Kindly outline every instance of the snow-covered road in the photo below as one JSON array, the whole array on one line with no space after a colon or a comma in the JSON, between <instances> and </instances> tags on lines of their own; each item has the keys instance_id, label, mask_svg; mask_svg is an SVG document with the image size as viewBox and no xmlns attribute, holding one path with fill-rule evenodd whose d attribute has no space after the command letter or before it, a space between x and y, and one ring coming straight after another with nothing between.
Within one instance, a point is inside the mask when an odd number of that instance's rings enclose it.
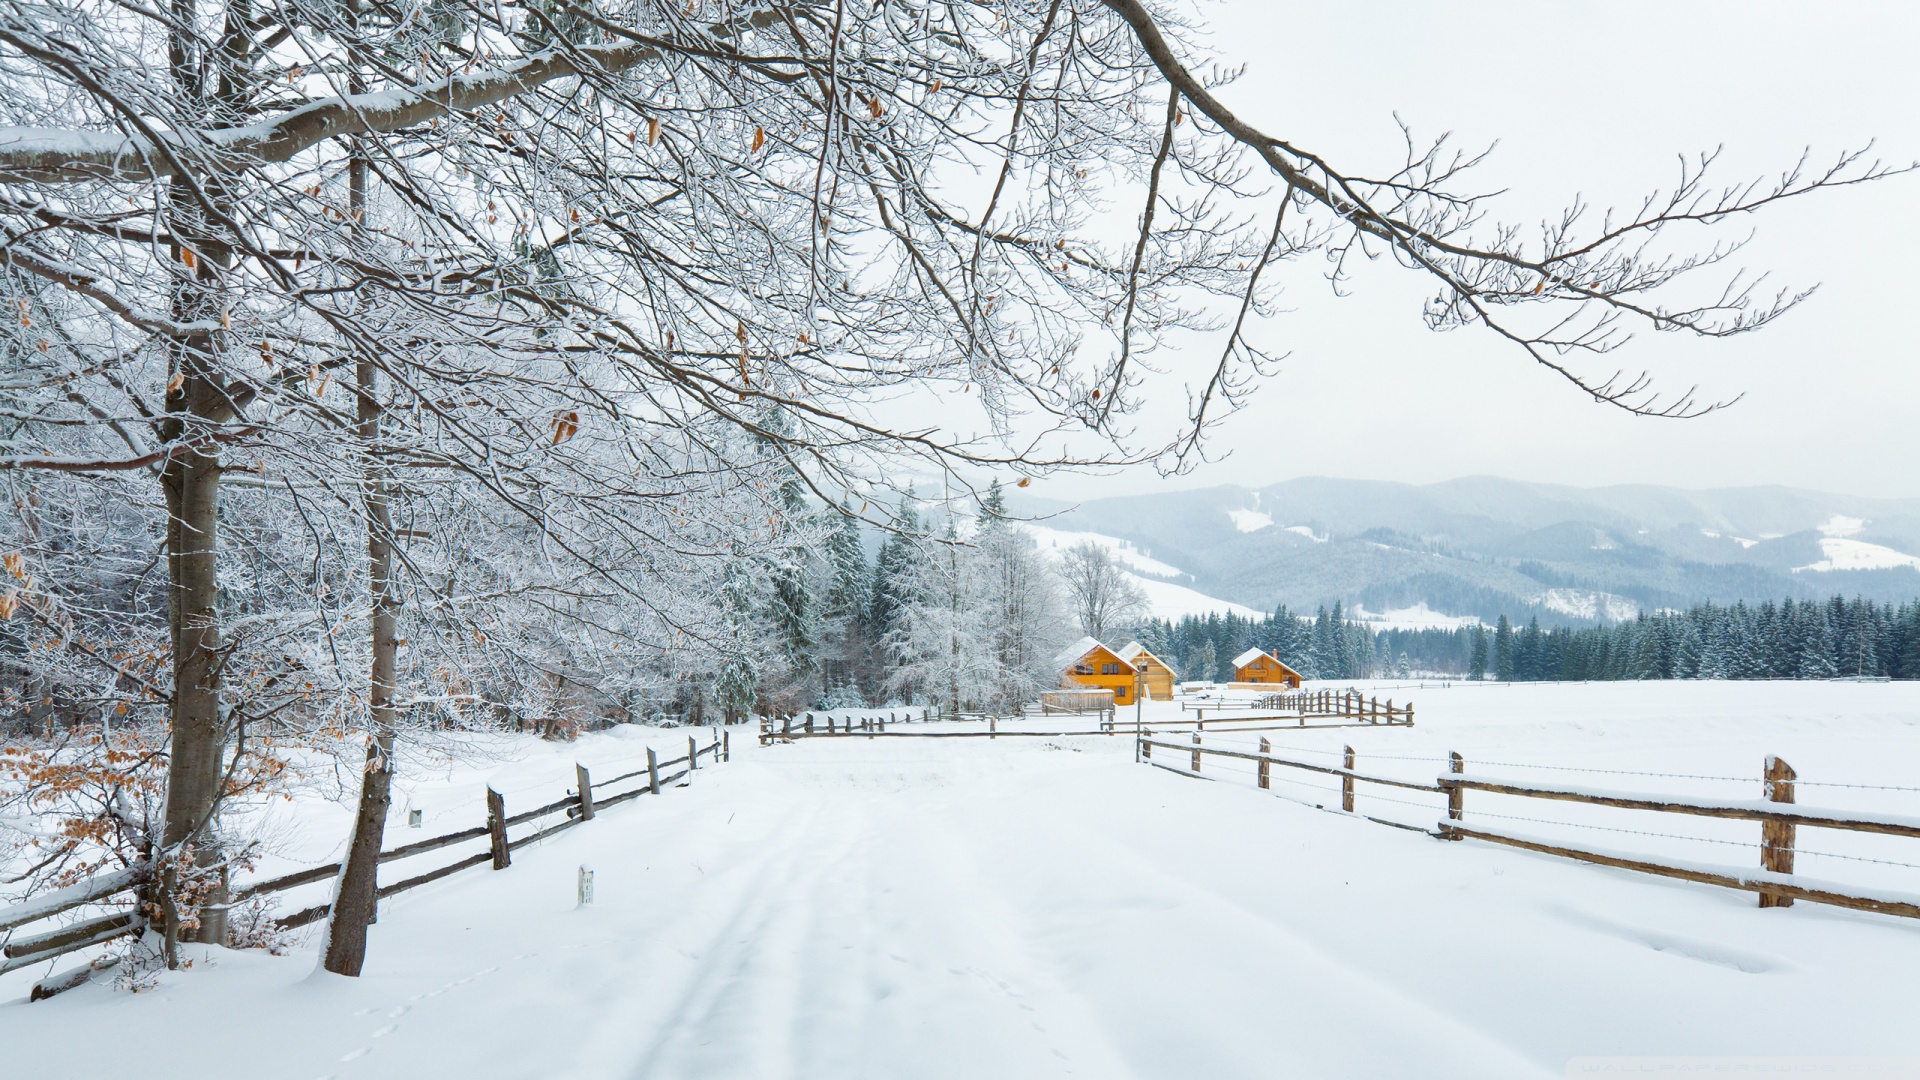
<instances>
[{"instance_id":1,"label":"snow-covered road","mask_svg":"<svg viewBox=\"0 0 1920 1080\"><path fill-rule=\"evenodd\" d=\"M315 974L311 951L280 958L226 952L137 996L91 987L29 1007L7 983L0 1021L5 1076L121 1076L134 1060L151 1077L783 1078L1034 1077L1495 1077L1564 1075L1570 1057L1611 1054L1919 1054L1920 925L1813 905L1760 911L1751 897L1470 844L1451 844L1290 803L1242 784L1199 782L1133 764L1131 740L819 740L763 749L737 737L734 763L701 772L692 788L627 804L517 856L508 872L472 871L395 899L373 932L368 975L356 981ZM1920 747L1905 705L1855 731L1871 745ZM1366 733L1377 740L1450 738L1472 751L1473 730L1430 730ZM574 905L574 871L584 861L597 870L597 903ZM1818 720L1784 718L1756 739L1792 740Z\"/></svg>"}]
</instances>

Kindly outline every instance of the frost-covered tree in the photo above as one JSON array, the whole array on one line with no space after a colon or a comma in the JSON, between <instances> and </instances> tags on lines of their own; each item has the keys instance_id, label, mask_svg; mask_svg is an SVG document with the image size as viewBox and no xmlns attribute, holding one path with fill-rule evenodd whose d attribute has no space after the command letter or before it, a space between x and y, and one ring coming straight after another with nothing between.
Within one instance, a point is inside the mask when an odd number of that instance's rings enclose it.
<instances>
[{"instance_id":1,"label":"frost-covered tree","mask_svg":"<svg viewBox=\"0 0 1920 1080\"><path fill-rule=\"evenodd\" d=\"M1125 569L1110 547L1091 541L1083 541L1060 552L1058 571L1066 597L1081 633L1104 642L1110 637L1129 633L1150 614L1145 591Z\"/></svg>"},{"instance_id":2,"label":"frost-covered tree","mask_svg":"<svg viewBox=\"0 0 1920 1080\"><path fill-rule=\"evenodd\" d=\"M844 505L828 515L823 561L826 580L822 595L819 623L822 673L827 695L859 694L861 681L871 677L869 619L873 575L866 558L859 522L851 507ZM853 703L837 701L827 707L848 707Z\"/></svg>"},{"instance_id":3,"label":"frost-covered tree","mask_svg":"<svg viewBox=\"0 0 1920 1080\"><path fill-rule=\"evenodd\" d=\"M1070 637L1067 610L1058 576L1029 533L1008 523L996 498L997 486L990 491L966 559L978 583L977 600L984 608L982 626L992 652L995 688L986 700L986 708L1010 713L1053 684L1059 674L1050 663Z\"/></svg>"}]
</instances>

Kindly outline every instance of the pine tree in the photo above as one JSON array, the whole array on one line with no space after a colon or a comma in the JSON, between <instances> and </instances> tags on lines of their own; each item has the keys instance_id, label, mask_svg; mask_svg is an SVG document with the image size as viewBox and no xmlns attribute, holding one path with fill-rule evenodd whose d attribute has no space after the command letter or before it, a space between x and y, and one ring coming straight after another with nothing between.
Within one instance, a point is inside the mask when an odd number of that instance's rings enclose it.
<instances>
[{"instance_id":1,"label":"pine tree","mask_svg":"<svg viewBox=\"0 0 1920 1080\"><path fill-rule=\"evenodd\" d=\"M722 581L721 598L723 626L720 644L723 654L720 668L713 687L715 701L723 711L728 725L740 722L756 707L758 676L752 645L754 639L752 614L756 600L750 576L736 559L729 562Z\"/></svg>"},{"instance_id":2,"label":"pine tree","mask_svg":"<svg viewBox=\"0 0 1920 1080\"><path fill-rule=\"evenodd\" d=\"M1506 615L1502 614L1498 620L1494 637L1494 650L1495 678L1499 681L1512 681L1515 677L1515 658L1514 637L1511 623Z\"/></svg>"},{"instance_id":3,"label":"pine tree","mask_svg":"<svg viewBox=\"0 0 1920 1080\"><path fill-rule=\"evenodd\" d=\"M1828 679L1838 674L1834 653L1834 637L1827 609L1809 602L1798 606L1795 619L1799 644L1797 663L1794 677L1801 679Z\"/></svg>"},{"instance_id":4,"label":"pine tree","mask_svg":"<svg viewBox=\"0 0 1920 1080\"><path fill-rule=\"evenodd\" d=\"M861 538L859 520L843 505L829 524L824 555L827 578L820 605L821 668L825 694L844 701L847 689L857 687L867 666L864 661L869 650L867 631L868 611L873 585Z\"/></svg>"},{"instance_id":5,"label":"pine tree","mask_svg":"<svg viewBox=\"0 0 1920 1080\"><path fill-rule=\"evenodd\" d=\"M875 564L870 619L871 632L876 641L884 639L898 630L899 614L904 605L912 600L911 583L913 568L919 560L924 534L913 487L910 483L902 497L894 529L882 546Z\"/></svg>"},{"instance_id":6,"label":"pine tree","mask_svg":"<svg viewBox=\"0 0 1920 1080\"><path fill-rule=\"evenodd\" d=\"M1472 640L1469 667L1469 678L1478 681L1486 679L1488 664L1488 642L1484 624L1476 623L1472 630Z\"/></svg>"},{"instance_id":7,"label":"pine tree","mask_svg":"<svg viewBox=\"0 0 1920 1080\"><path fill-rule=\"evenodd\" d=\"M1190 648L1185 657L1186 672L1189 678L1196 680L1216 681L1219 677L1219 660L1212 639L1202 639L1199 644Z\"/></svg>"}]
</instances>

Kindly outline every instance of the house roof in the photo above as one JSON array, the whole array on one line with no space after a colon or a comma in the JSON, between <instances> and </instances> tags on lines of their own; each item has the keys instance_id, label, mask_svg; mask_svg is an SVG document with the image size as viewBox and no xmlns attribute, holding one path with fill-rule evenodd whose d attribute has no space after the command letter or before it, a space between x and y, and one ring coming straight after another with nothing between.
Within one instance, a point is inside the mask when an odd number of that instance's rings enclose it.
<instances>
[{"instance_id":1,"label":"house roof","mask_svg":"<svg viewBox=\"0 0 1920 1080\"><path fill-rule=\"evenodd\" d=\"M1170 665L1137 641L1131 641L1126 645L1122 647L1117 654L1121 659L1138 666L1137 659L1142 656L1148 657L1158 662L1169 670L1173 670Z\"/></svg>"},{"instance_id":2,"label":"house roof","mask_svg":"<svg viewBox=\"0 0 1920 1080\"><path fill-rule=\"evenodd\" d=\"M1231 663L1233 667L1238 668L1248 665L1255 659L1265 657L1269 659L1274 659L1261 649L1255 648L1250 648L1233 659Z\"/></svg>"},{"instance_id":3,"label":"house roof","mask_svg":"<svg viewBox=\"0 0 1920 1080\"><path fill-rule=\"evenodd\" d=\"M1063 669L1074 664L1096 650L1105 651L1119 659L1131 671L1133 666L1093 637L1084 636L1064 650L1054 658L1053 666Z\"/></svg>"}]
</instances>

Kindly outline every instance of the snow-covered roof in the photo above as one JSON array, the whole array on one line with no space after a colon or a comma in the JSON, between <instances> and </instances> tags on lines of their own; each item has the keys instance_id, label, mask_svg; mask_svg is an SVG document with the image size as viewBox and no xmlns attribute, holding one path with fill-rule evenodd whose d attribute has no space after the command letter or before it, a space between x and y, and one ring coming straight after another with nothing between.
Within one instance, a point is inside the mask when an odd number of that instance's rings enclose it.
<instances>
[{"instance_id":1,"label":"snow-covered roof","mask_svg":"<svg viewBox=\"0 0 1920 1080\"><path fill-rule=\"evenodd\" d=\"M1053 665L1057 668L1064 668L1074 664L1096 649L1107 649L1102 643L1090 636L1083 636L1054 658ZM1132 665L1127 663L1128 670L1132 670ZM1123 657L1122 662L1126 663Z\"/></svg>"},{"instance_id":2,"label":"snow-covered roof","mask_svg":"<svg viewBox=\"0 0 1920 1080\"><path fill-rule=\"evenodd\" d=\"M1231 663L1233 667L1238 668L1246 666L1254 660L1268 655L1263 650L1256 648L1250 648L1233 659Z\"/></svg>"},{"instance_id":3,"label":"snow-covered roof","mask_svg":"<svg viewBox=\"0 0 1920 1080\"><path fill-rule=\"evenodd\" d=\"M1147 657L1163 666L1171 673L1174 669L1166 661L1159 657L1137 641L1131 641L1118 651L1117 655L1138 669L1142 667L1141 657Z\"/></svg>"}]
</instances>

